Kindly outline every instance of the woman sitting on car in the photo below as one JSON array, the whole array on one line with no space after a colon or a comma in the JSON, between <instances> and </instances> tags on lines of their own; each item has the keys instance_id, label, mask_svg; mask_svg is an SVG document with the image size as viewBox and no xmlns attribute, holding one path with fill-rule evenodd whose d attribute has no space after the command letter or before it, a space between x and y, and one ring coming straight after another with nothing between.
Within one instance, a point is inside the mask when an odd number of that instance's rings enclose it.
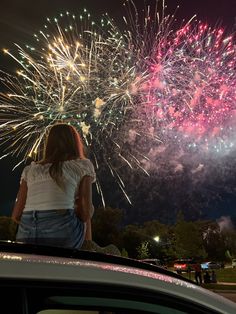
<instances>
[{"instance_id":1,"label":"woman sitting on car","mask_svg":"<svg viewBox=\"0 0 236 314\"><path fill-rule=\"evenodd\" d=\"M76 129L70 125L64 124L56 124L50 128L46 139L43 159L37 162L33 162L24 168L21 178L21 183L12 215L12 219L19 223L16 240L27 243L39 244L72 248L80 248L85 240L92 240L91 227L91 220L94 210L92 202L92 184L95 180L95 175L94 168L90 160L85 158L84 154L82 141Z\"/></svg>"}]
</instances>

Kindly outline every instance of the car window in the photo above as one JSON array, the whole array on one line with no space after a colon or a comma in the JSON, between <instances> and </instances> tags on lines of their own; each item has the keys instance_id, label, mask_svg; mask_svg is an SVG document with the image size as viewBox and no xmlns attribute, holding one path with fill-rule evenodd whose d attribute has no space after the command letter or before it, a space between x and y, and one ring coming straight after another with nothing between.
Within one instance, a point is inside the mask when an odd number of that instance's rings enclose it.
<instances>
[{"instance_id":1,"label":"car window","mask_svg":"<svg viewBox=\"0 0 236 314\"><path fill-rule=\"evenodd\" d=\"M90 306L88 307L94 306L98 308L98 310L91 313L97 313L126 314L133 313L134 311L139 314L144 313L176 314L182 314L187 312L170 307L167 305L163 305L132 300L127 299L107 298L85 297L63 296L53 296L48 299L49 303L54 303L56 308L58 305L79 306ZM51 312L41 311L36 314L62 314L59 312ZM87 314L88 312L84 312Z\"/></svg>"},{"instance_id":2,"label":"car window","mask_svg":"<svg viewBox=\"0 0 236 314\"><path fill-rule=\"evenodd\" d=\"M9 310L3 312L9 314L101 314L144 314L148 313L171 314L214 314L218 313L200 304L200 300L191 302L182 297L175 297L157 292L150 291L143 289L129 288L125 286L99 285L89 285L66 283L58 283L44 282L44 284L38 282L26 284L24 283L6 287L0 284L1 302L1 307L5 306ZM8 297L17 296L13 302Z\"/></svg>"}]
</instances>

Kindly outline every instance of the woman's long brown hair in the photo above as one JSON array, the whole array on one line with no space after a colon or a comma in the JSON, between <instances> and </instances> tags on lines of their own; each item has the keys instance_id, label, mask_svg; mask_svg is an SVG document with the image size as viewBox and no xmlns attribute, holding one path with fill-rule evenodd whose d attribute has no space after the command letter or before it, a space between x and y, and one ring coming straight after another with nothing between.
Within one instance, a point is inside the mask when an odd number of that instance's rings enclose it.
<instances>
[{"instance_id":1,"label":"woman's long brown hair","mask_svg":"<svg viewBox=\"0 0 236 314\"><path fill-rule=\"evenodd\" d=\"M84 153L84 149L82 141L80 136L76 129L72 125L65 124L59 123L61 124L56 124L51 127L46 139L46 143L44 151L43 159L40 163L51 163L49 170L50 175L55 182L62 188L64 188L62 177L62 167L63 161L75 159L79 158L84 159L85 158Z\"/></svg>"}]
</instances>

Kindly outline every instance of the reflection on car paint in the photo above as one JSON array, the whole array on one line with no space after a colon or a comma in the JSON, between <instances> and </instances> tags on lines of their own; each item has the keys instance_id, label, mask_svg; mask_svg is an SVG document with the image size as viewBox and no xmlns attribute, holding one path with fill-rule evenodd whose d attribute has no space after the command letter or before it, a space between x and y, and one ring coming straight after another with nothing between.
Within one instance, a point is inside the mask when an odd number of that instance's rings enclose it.
<instances>
[{"instance_id":1,"label":"reflection on car paint","mask_svg":"<svg viewBox=\"0 0 236 314\"><path fill-rule=\"evenodd\" d=\"M173 278L167 275L161 274L151 271L125 266L105 263L103 262L83 261L77 260L70 258L57 257L54 259L51 257L40 255L41 256L35 255L21 254L21 256L17 256L17 254L11 253L0 253L0 260L13 260L11 261L17 260L21 262L34 263L41 263L57 265L72 266L89 267L102 269L116 272L127 273L146 277L160 280L161 281L190 288L196 289L197 287L196 285L186 282L176 278Z\"/></svg>"}]
</instances>

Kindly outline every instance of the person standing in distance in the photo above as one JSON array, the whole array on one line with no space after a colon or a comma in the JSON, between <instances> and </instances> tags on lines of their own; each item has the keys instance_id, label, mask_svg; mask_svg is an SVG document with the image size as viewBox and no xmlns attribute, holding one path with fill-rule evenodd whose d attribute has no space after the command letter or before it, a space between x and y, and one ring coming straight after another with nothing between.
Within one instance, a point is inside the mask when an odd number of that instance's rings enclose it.
<instances>
[{"instance_id":1,"label":"person standing in distance","mask_svg":"<svg viewBox=\"0 0 236 314\"><path fill-rule=\"evenodd\" d=\"M195 276L195 280L198 285L202 285L202 270L201 265L198 261L194 266Z\"/></svg>"},{"instance_id":2,"label":"person standing in distance","mask_svg":"<svg viewBox=\"0 0 236 314\"><path fill-rule=\"evenodd\" d=\"M46 139L44 149L43 159L37 162L33 162L24 168L21 178L20 185L12 215L12 219L19 224L16 236L16 241L37 244L79 249L85 240L92 240L91 224L91 220L94 210L92 199L92 184L96 179L94 168L90 160L85 158L82 140L76 129L72 126L63 123L53 125L49 130Z\"/></svg>"}]
</instances>

